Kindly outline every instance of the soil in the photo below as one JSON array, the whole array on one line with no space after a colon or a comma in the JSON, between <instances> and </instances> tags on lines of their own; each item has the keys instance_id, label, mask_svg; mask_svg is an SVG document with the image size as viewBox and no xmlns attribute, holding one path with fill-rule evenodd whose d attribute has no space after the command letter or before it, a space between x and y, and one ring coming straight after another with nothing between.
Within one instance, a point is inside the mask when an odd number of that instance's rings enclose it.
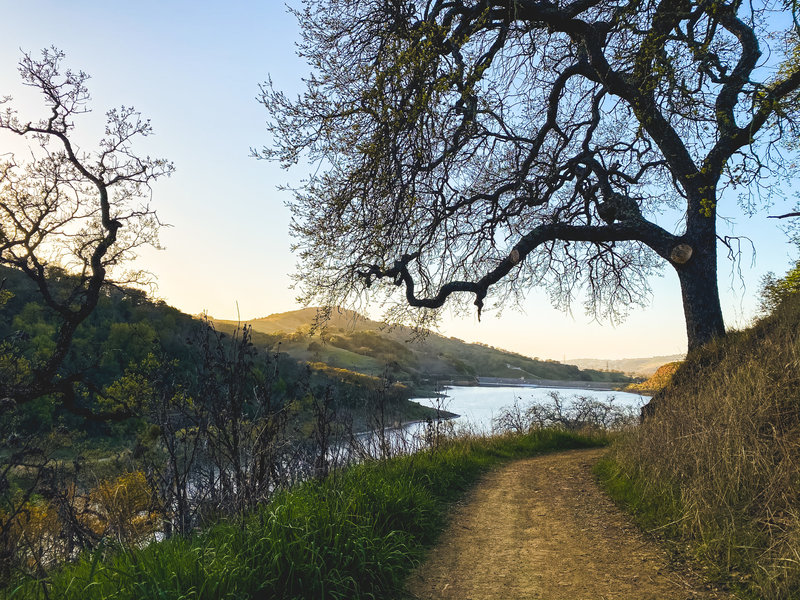
<instances>
[{"instance_id":1,"label":"soil","mask_svg":"<svg viewBox=\"0 0 800 600\"><path fill-rule=\"evenodd\" d=\"M411 598L469 600L495 599L590 600L690 600L730 599L729 595L705 583L684 565L675 563L653 537L642 532L597 486L591 468L604 451L594 449L563 452L515 462L489 474L454 512L450 525L438 544L408 580L407 590Z\"/></svg>"}]
</instances>

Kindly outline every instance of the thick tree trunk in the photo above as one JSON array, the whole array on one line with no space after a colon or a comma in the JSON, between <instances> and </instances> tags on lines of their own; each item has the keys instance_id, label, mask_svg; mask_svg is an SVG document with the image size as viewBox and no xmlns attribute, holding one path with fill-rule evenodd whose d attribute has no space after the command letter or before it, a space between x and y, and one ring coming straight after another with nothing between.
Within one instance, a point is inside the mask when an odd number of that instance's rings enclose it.
<instances>
[{"instance_id":1,"label":"thick tree trunk","mask_svg":"<svg viewBox=\"0 0 800 600\"><path fill-rule=\"evenodd\" d=\"M710 243L696 244L693 249L690 257L684 264L671 261L678 274L681 287L688 341L688 350L690 351L704 344L713 338L723 336L725 332L717 282L716 240Z\"/></svg>"},{"instance_id":2,"label":"thick tree trunk","mask_svg":"<svg viewBox=\"0 0 800 600\"><path fill-rule=\"evenodd\" d=\"M711 243L706 245L696 244L698 248L708 248L705 252L696 250L688 244L679 244L673 250L669 260L678 274L681 286L689 351L696 349L712 339L725 335L725 330L718 291L717 280L716 243ZM653 415L658 405L661 392L659 392L641 409L640 420L642 422Z\"/></svg>"}]
</instances>

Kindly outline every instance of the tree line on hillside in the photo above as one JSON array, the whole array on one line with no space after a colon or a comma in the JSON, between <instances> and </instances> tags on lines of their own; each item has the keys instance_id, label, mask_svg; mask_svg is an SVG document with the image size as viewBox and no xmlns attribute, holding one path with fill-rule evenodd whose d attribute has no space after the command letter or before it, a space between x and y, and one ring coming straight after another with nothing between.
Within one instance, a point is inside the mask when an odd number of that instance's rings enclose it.
<instances>
[{"instance_id":1,"label":"tree line on hillside","mask_svg":"<svg viewBox=\"0 0 800 600\"><path fill-rule=\"evenodd\" d=\"M236 338L229 333L216 332L210 323L187 315L159 301L150 301L143 290L109 285L103 290L96 308L76 330L70 350L65 356L61 369L64 377L80 375L80 381L76 385L85 414L76 414L49 395L16 406L17 427L21 434L48 431L59 425L82 429L90 436L121 441L134 433L146 417L142 414L143 392L136 389L136 384L144 385L160 371L169 369L192 394L198 384L208 337L218 336L223 344ZM37 288L22 272L0 267L0 277L4 282L3 305L0 309L0 375L6 382L17 381L22 384L37 371L35 365L48 357L53 350L59 316L41 302ZM374 382L332 377L298 362L284 353L272 352L268 347L260 345L256 352L275 374L274 388L283 403L303 394L303 390L330 388L338 399L352 407L364 402ZM69 280L69 275L55 269L51 280ZM401 393L393 398L399 403L408 396Z\"/></svg>"}]
</instances>

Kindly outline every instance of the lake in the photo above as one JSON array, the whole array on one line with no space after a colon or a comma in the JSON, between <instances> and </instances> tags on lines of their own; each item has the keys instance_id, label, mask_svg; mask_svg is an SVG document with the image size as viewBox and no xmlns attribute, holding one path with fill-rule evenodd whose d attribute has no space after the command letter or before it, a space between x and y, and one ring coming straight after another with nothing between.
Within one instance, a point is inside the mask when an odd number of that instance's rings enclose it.
<instances>
[{"instance_id":1,"label":"lake","mask_svg":"<svg viewBox=\"0 0 800 600\"><path fill-rule=\"evenodd\" d=\"M541 403L550 403L550 392L557 392L567 403L576 396L588 396L602 402L607 402L612 398L618 407L638 409L650 399L646 396L618 391L592 390L577 388L561 388L522 386L453 386L444 389L445 398L439 400L441 408L461 416L453 421L458 425L466 425L483 432L490 432L492 428L492 419L500 413L502 409L511 406L517 398L522 407L534 402ZM437 406L437 398L413 398L412 400L426 406Z\"/></svg>"}]
</instances>

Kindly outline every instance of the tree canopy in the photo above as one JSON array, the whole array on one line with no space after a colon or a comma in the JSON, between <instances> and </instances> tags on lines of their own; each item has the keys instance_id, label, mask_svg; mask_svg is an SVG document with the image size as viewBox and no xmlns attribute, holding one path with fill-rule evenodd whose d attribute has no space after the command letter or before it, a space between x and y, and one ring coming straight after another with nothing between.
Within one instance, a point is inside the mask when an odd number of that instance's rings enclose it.
<instances>
[{"instance_id":1,"label":"tree canopy","mask_svg":"<svg viewBox=\"0 0 800 600\"><path fill-rule=\"evenodd\" d=\"M589 309L613 318L649 296L648 275L669 263L680 279L690 349L725 331L716 283L719 201L732 201L726 190L736 188L748 209L759 204L767 187L790 168L778 142L796 138L800 82L800 51L793 5L708 0L496 0L308 0L295 13L302 29L299 51L312 68L304 93L293 99L266 83L260 98L271 114L267 125L274 142L258 154L288 166L305 159L316 167L292 201L300 261L298 272L305 300L336 304L365 293L404 289L404 304L422 309L422 318L454 297L471 298L480 311L489 296L501 304L523 294L532 285L546 286L556 306L566 307L584 285ZM664 209L680 210L684 216L673 229L658 222Z\"/></svg>"}]
</instances>

